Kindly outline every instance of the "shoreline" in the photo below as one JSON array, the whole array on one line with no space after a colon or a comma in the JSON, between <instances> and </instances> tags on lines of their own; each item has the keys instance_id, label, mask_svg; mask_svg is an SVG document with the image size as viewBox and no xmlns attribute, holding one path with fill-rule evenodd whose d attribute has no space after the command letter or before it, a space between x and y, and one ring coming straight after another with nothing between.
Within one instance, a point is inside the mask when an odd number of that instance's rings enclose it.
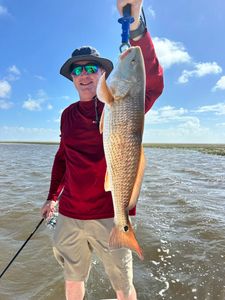
<instances>
[{"instance_id":1,"label":"shoreline","mask_svg":"<svg viewBox=\"0 0 225 300\"><path fill-rule=\"evenodd\" d=\"M36 141L0 141L0 144L34 144L49 145L59 145L59 142L52 142Z\"/></svg>"},{"instance_id":2,"label":"shoreline","mask_svg":"<svg viewBox=\"0 0 225 300\"><path fill-rule=\"evenodd\" d=\"M188 144L182 143L177 144L175 143L155 143L151 144L148 143L144 144L144 148L145 147L165 149L181 149L198 151L203 153L216 155L225 156L225 144L205 144L199 143L201 144L196 144L186 143Z\"/></svg>"},{"instance_id":3,"label":"shoreline","mask_svg":"<svg viewBox=\"0 0 225 300\"><path fill-rule=\"evenodd\" d=\"M199 151L203 153L225 156L225 144L205 144L199 143L201 144L183 143L143 143L144 148L150 148L171 149L179 149L192 150ZM48 145L59 145L59 142L53 142L33 141L0 141L0 144L27 144Z\"/></svg>"}]
</instances>

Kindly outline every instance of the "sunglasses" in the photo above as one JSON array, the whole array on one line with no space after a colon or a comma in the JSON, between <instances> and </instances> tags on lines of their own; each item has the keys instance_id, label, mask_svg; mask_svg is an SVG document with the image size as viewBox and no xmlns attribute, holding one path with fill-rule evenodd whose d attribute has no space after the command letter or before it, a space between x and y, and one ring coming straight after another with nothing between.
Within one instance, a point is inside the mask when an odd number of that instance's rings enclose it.
<instances>
[{"instance_id":1,"label":"sunglasses","mask_svg":"<svg viewBox=\"0 0 225 300\"><path fill-rule=\"evenodd\" d=\"M72 76L77 76L81 75L81 72L82 74L83 70L85 70L87 74L93 74L98 72L99 66L95 64L89 63L85 65L76 65L73 69L71 73Z\"/></svg>"}]
</instances>

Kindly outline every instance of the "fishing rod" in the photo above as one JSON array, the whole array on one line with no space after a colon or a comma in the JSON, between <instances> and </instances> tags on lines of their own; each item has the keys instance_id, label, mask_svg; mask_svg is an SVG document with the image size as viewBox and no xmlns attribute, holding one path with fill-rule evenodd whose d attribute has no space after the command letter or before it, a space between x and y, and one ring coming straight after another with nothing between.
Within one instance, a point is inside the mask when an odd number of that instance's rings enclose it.
<instances>
[{"instance_id":1,"label":"fishing rod","mask_svg":"<svg viewBox=\"0 0 225 300\"><path fill-rule=\"evenodd\" d=\"M15 259L19 254L25 246L27 243L31 238L43 222L44 220L44 218L42 218L40 222L38 224L34 230L27 239L21 247L14 256L3 271L2 272L0 275L0 279L1 278L13 262Z\"/></svg>"}]
</instances>

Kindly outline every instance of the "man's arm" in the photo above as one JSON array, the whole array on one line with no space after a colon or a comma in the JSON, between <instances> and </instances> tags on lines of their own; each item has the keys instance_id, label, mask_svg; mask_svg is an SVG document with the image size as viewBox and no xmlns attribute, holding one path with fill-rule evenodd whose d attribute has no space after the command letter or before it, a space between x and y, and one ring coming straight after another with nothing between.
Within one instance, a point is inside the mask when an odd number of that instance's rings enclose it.
<instances>
[{"instance_id":1,"label":"man's arm","mask_svg":"<svg viewBox=\"0 0 225 300\"><path fill-rule=\"evenodd\" d=\"M143 0L117 0L117 6L120 13L122 16L123 9L127 4L131 4L131 14L134 18L134 22L130 24L130 31L136 36L132 39L130 39L131 46L141 46L142 52L144 58L146 74L146 89L145 108L145 112L149 111L152 106L157 98L161 95L164 86L163 81L163 71L158 61L152 41L150 35L145 26L141 26L140 18L142 5ZM138 31L138 35L133 33L136 31ZM137 29L141 29L141 33L140 30Z\"/></svg>"},{"instance_id":2,"label":"man's arm","mask_svg":"<svg viewBox=\"0 0 225 300\"><path fill-rule=\"evenodd\" d=\"M63 187L64 183L64 178L66 167L65 160L64 147L62 142L60 142L60 145L55 157L52 169L51 176L51 180L50 187L48 195L47 200L52 200L56 201Z\"/></svg>"},{"instance_id":3,"label":"man's arm","mask_svg":"<svg viewBox=\"0 0 225 300\"><path fill-rule=\"evenodd\" d=\"M41 213L43 217L48 218L49 218L53 215L55 205L59 195L63 188L64 184L64 178L66 167L65 160L64 147L62 142L60 142L60 145L55 157L52 169L50 187L48 195L47 200L44 204L41 209Z\"/></svg>"},{"instance_id":4,"label":"man's arm","mask_svg":"<svg viewBox=\"0 0 225 300\"><path fill-rule=\"evenodd\" d=\"M143 36L139 39L135 41L134 40L130 40L131 45L134 46L140 46L142 50L142 53L144 58L146 74L146 91L145 108L145 112L149 111L152 106L157 98L161 95L164 86L163 81L163 70L158 61L155 51L154 46L149 33L150 32L146 31Z\"/></svg>"}]
</instances>

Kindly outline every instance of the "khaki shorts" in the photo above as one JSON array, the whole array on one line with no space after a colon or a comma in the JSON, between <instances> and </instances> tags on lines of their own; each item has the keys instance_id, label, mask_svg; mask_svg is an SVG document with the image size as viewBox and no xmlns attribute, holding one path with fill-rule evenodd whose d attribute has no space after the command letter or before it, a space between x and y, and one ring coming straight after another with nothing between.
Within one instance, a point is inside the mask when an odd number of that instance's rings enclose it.
<instances>
[{"instance_id":1,"label":"khaki shorts","mask_svg":"<svg viewBox=\"0 0 225 300\"><path fill-rule=\"evenodd\" d=\"M80 281L87 281L91 264L92 252L94 251L101 260L103 262L105 270L115 291L121 290L128 295L133 285L133 271L132 254L130 250L125 248L110 250L108 247L109 234L113 226L113 219L85 220L80 220L69 218L59 214L53 240L53 251L56 258L59 263L64 269L64 274L65 280Z\"/></svg>"}]
</instances>

